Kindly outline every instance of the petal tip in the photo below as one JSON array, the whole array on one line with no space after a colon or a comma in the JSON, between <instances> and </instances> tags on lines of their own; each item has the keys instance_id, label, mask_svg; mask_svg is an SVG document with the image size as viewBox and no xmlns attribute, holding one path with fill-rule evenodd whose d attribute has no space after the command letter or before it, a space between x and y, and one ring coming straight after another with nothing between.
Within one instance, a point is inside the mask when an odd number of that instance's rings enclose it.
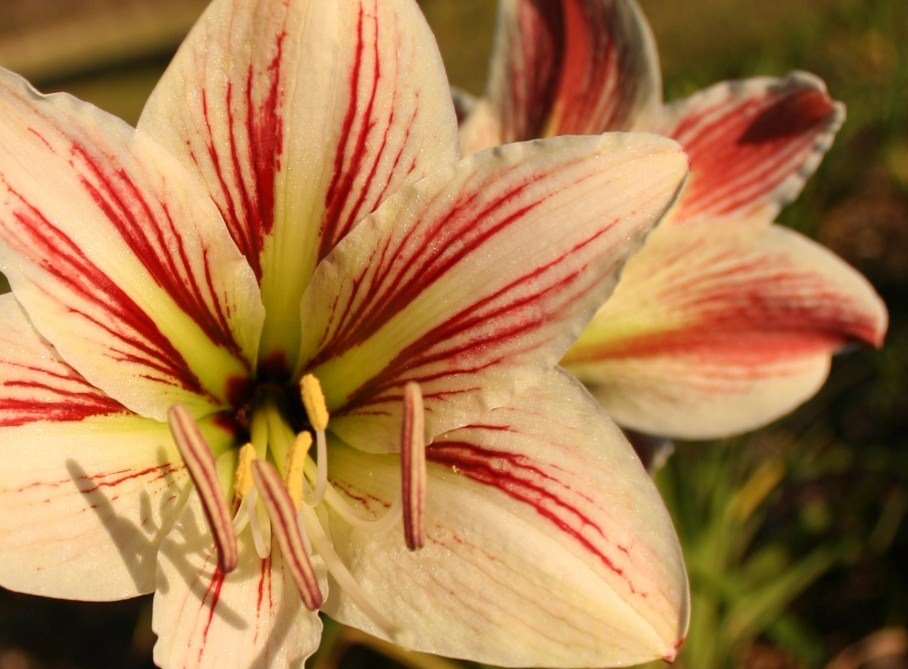
<instances>
[{"instance_id":1,"label":"petal tip","mask_svg":"<svg viewBox=\"0 0 908 669\"><path fill-rule=\"evenodd\" d=\"M889 320L888 311L882 299L878 297L877 313L875 315L875 321L872 327L871 333L867 340L868 343L878 350L882 348L885 342L885 338L888 331Z\"/></svg>"},{"instance_id":2,"label":"petal tip","mask_svg":"<svg viewBox=\"0 0 908 669\"><path fill-rule=\"evenodd\" d=\"M686 639L686 635L682 635L674 645L662 656L662 660L669 664L673 663L677 658L681 648L684 643Z\"/></svg>"},{"instance_id":3,"label":"petal tip","mask_svg":"<svg viewBox=\"0 0 908 669\"><path fill-rule=\"evenodd\" d=\"M886 304L870 282L856 270L849 267L857 281L857 289L854 295L854 324L845 340L853 342L861 342L878 350L882 348L884 344L889 325L889 316Z\"/></svg>"}]
</instances>

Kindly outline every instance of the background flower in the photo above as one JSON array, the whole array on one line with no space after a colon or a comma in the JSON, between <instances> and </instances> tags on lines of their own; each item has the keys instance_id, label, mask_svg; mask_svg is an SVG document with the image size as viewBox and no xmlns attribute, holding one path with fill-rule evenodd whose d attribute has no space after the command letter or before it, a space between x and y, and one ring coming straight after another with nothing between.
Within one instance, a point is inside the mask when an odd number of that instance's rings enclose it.
<instances>
[{"instance_id":1,"label":"background flower","mask_svg":"<svg viewBox=\"0 0 908 669\"><path fill-rule=\"evenodd\" d=\"M856 272L808 239L770 225L781 207L794 199L819 163L844 118L844 107L830 98L821 79L798 71L782 79L759 77L719 83L680 100L663 105L658 54L647 21L634 0L566 0L544 4L526 0L502 0L485 98L479 100L458 94L462 146L467 152L500 142L541 136L646 129L670 135L683 145L691 161L691 176L676 206L627 266L617 289L562 361L565 366L586 383L611 415L623 426L649 434L686 438L727 436L757 427L779 417L812 395L826 377L832 354L859 340L879 347L887 326L887 311L869 284Z\"/></svg>"}]
</instances>

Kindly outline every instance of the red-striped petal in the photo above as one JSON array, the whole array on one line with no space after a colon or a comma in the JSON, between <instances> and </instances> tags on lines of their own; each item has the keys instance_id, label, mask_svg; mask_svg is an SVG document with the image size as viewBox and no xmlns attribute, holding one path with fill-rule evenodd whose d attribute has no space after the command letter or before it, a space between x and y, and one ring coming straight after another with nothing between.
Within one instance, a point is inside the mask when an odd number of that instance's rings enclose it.
<instances>
[{"instance_id":1,"label":"red-striped petal","mask_svg":"<svg viewBox=\"0 0 908 669\"><path fill-rule=\"evenodd\" d=\"M501 121L503 142L566 134L598 134L606 131L639 128L654 118L661 101L661 82L654 42L648 25L634 0L503 0L500 5L499 25L491 68L488 96Z\"/></svg>"},{"instance_id":2,"label":"red-striped petal","mask_svg":"<svg viewBox=\"0 0 908 669\"><path fill-rule=\"evenodd\" d=\"M394 531L377 534L347 526L338 516L330 519L334 546L379 610L393 611L399 625L414 635L414 649L494 664L522 666L623 666L674 655L687 625L687 584L681 554L670 519L655 488L619 430L577 383L561 372L552 372L510 406L492 410L479 424L445 434L428 447L428 488L425 547L419 552L408 551ZM354 503L377 515L392 501L397 483L397 456L369 456L339 445L332 453L331 480ZM341 591L334 590L325 609L334 618L373 633L379 632Z\"/></svg>"},{"instance_id":3,"label":"red-striped petal","mask_svg":"<svg viewBox=\"0 0 908 669\"><path fill-rule=\"evenodd\" d=\"M87 418L77 422L37 421L13 427L0 427L0 565L0 586L12 590L51 597L97 601L119 600L147 593L154 590L155 556L161 541L171 526L185 498L180 494L189 480L164 424L134 415L112 414Z\"/></svg>"},{"instance_id":4,"label":"red-striped petal","mask_svg":"<svg viewBox=\"0 0 908 669\"><path fill-rule=\"evenodd\" d=\"M519 390L529 371L553 366L594 310L609 294L622 264L673 201L687 161L672 142L652 135L607 136L592 138L564 138L507 146L467 158L455 170L439 171L388 203L344 241L320 266L303 300L304 346L300 361L322 381L332 416L331 430L357 446L372 450L398 450L404 385L412 380L420 384L425 402L427 437L465 423L488 408L505 402Z\"/></svg>"},{"instance_id":5,"label":"red-striped petal","mask_svg":"<svg viewBox=\"0 0 908 669\"><path fill-rule=\"evenodd\" d=\"M189 504L158 552L158 581L154 599L152 627L158 637L154 650L154 661L160 667L192 667L196 669L221 669L225 667L281 667L300 666L318 648L322 626L317 614L305 610L281 553L273 549L265 560L258 559L249 528L239 536L239 561L236 569L228 575L219 570L202 511L197 504Z\"/></svg>"},{"instance_id":6,"label":"red-striped petal","mask_svg":"<svg viewBox=\"0 0 908 669\"><path fill-rule=\"evenodd\" d=\"M200 186L163 149L113 117L67 96L41 97L17 76L4 72L0 74L0 267L35 327L53 344L63 358L97 387L140 414L162 419L168 405L181 401L201 412L226 402L234 380L249 375L257 348L262 312L254 276L226 234L219 214Z\"/></svg>"},{"instance_id":7,"label":"red-striped petal","mask_svg":"<svg viewBox=\"0 0 908 669\"><path fill-rule=\"evenodd\" d=\"M358 222L404 182L423 176L435 162L452 162L456 156L456 122L442 63L430 32L415 4L404 0L357 0L339 3L320 0L249 1L216 0L195 27L149 101L139 124L203 177L234 238L259 277L267 314L262 352L266 357L284 353L291 368L299 340L298 304L316 263Z\"/></svg>"},{"instance_id":8,"label":"red-striped petal","mask_svg":"<svg viewBox=\"0 0 908 669\"><path fill-rule=\"evenodd\" d=\"M826 378L832 353L853 340L880 346L887 326L886 307L865 279L826 249L792 231L753 221L706 221L659 228L626 267L616 291L563 360L567 368L590 386L609 414L623 425L648 433L685 438L707 438L723 436L760 426L791 410L814 393Z\"/></svg>"},{"instance_id":9,"label":"red-striped petal","mask_svg":"<svg viewBox=\"0 0 908 669\"><path fill-rule=\"evenodd\" d=\"M671 220L675 221L722 216L760 215L770 222L784 205L796 198L808 177L814 172L844 119L844 106L830 98L822 81L812 75L798 72L783 80L765 77L717 84L667 108L660 131L682 143L691 160L691 178Z\"/></svg>"},{"instance_id":10,"label":"red-striped petal","mask_svg":"<svg viewBox=\"0 0 908 669\"><path fill-rule=\"evenodd\" d=\"M154 586L154 555L185 499L180 493L189 481L165 424L134 415L96 389L73 370L33 331L11 294L0 296L0 519L0 585L13 590L69 599L100 600L120 599L150 592ZM205 423L206 439L222 451L234 436Z\"/></svg>"},{"instance_id":11,"label":"red-striped petal","mask_svg":"<svg viewBox=\"0 0 908 669\"><path fill-rule=\"evenodd\" d=\"M62 360L49 343L39 337L11 293L0 296L0 427L14 426L43 421L76 422L92 417L116 414L127 415L131 413L120 404L90 384L76 371Z\"/></svg>"}]
</instances>

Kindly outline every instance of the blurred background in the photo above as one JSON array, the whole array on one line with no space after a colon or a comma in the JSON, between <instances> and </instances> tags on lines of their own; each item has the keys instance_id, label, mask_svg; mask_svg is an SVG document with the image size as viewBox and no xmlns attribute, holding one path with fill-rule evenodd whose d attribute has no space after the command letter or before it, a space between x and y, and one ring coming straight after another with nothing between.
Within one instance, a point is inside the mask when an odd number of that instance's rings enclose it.
<instances>
[{"instance_id":1,"label":"blurred background","mask_svg":"<svg viewBox=\"0 0 908 669\"><path fill-rule=\"evenodd\" d=\"M908 327L908 21L904 0L763 0L760 4L735 0L639 0L653 27L660 51L667 101L724 79L808 70L825 79L833 96L847 104L849 117L836 143L798 201L783 212L780 221L821 241L864 273L887 301L891 317L890 334L882 351L858 350L840 356L822 393L788 418L769 428L730 441L681 445L656 478L674 517L692 579L694 610L690 636L675 666L691 669L751 668L894 669L908 667ZM25 75L44 91L66 90L134 123L147 96L181 38L205 5L205 0L0 0L0 65ZM150 600L106 604L71 603L0 591L0 669L119 667L151 667ZM483 90L494 25L494 0L422 0L421 4L438 37L452 83L478 94ZM406 653L329 624L324 645L311 667L403 667L453 669L461 663Z\"/></svg>"}]
</instances>

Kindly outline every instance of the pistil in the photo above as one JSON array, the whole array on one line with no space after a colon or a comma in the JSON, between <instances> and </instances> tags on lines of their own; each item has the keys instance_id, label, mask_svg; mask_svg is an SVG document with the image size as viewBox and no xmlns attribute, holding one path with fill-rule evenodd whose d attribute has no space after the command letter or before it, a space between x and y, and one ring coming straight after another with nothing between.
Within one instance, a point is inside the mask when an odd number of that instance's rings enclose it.
<instances>
[{"instance_id":1,"label":"pistil","mask_svg":"<svg viewBox=\"0 0 908 669\"><path fill-rule=\"evenodd\" d=\"M236 568L238 557L237 542L230 511L226 499L219 482L212 452L188 409L184 405L176 404L168 410L168 422L174 439L200 497L203 510L212 533L217 551L219 568L227 574Z\"/></svg>"},{"instance_id":2,"label":"pistil","mask_svg":"<svg viewBox=\"0 0 908 669\"><path fill-rule=\"evenodd\" d=\"M270 555L271 547L271 523L267 512L260 514L257 506L258 496L256 487L252 487L247 495L244 499L244 503L251 533L253 538L254 547L259 558L264 560Z\"/></svg>"},{"instance_id":3,"label":"pistil","mask_svg":"<svg viewBox=\"0 0 908 669\"><path fill-rule=\"evenodd\" d=\"M334 549L331 540L324 531L314 509L305 506L300 510L299 521L307 530L313 546L338 585L365 615L369 617L382 633L402 646L413 646L413 641L407 633L396 626L373 605L364 591Z\"/></svg>"}]
</instances>

